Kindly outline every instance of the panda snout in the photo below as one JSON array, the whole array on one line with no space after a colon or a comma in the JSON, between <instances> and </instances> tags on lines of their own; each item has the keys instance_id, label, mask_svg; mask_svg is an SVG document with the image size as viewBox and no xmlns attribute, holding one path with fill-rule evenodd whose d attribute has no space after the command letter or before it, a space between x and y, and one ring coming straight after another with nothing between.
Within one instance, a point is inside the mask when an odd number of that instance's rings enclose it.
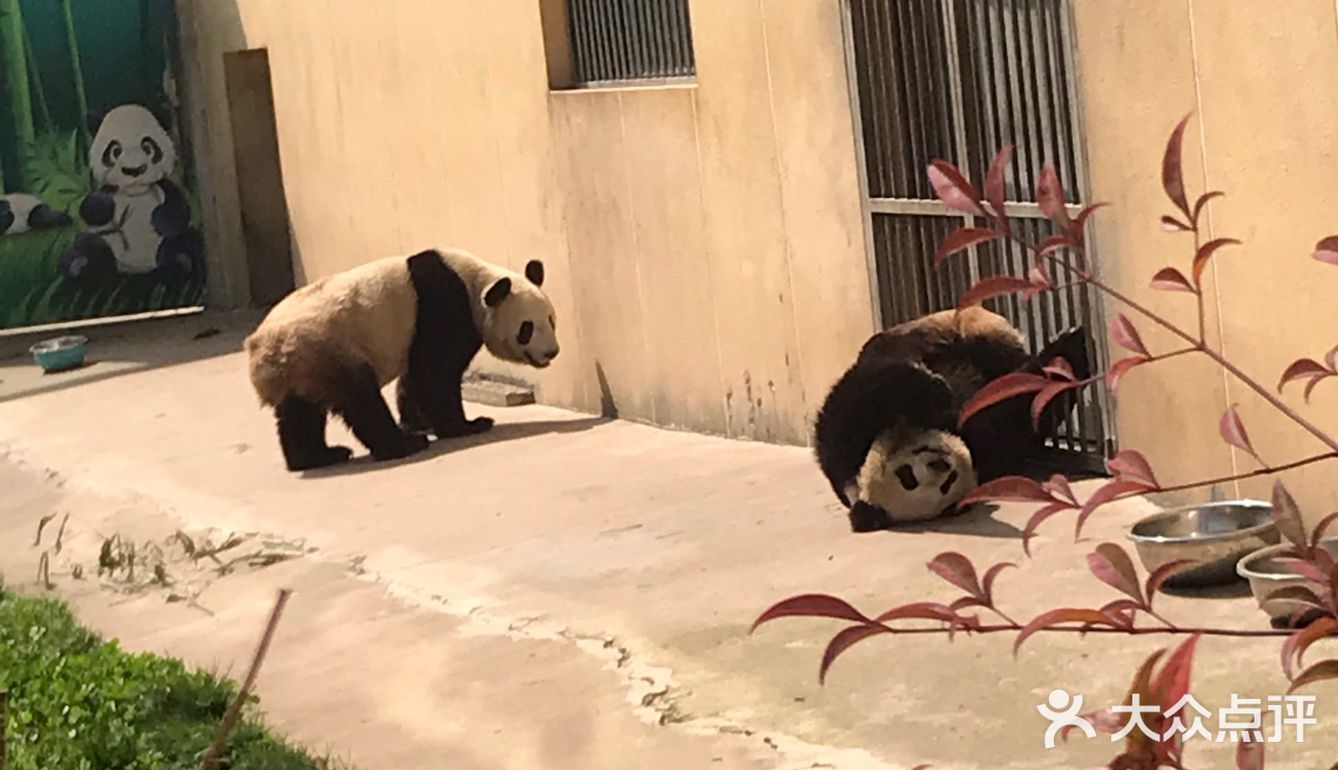
<instances>
[{"instance_id":1,"label":"panda snout","mask_svg":"<svg viewBox=\"0 0 1338 770\"><path fill-rule=\"evenodd\" d=\"M122 172L129 177L136 178L145 174L149 166L146 164L136 166L134 167L122 167Z\"/></svg>"},{"instance_id":2,"label":"panda snout","mask_svg":"<svg viewBox=\"0 0 1338 770\"><path fill-rule=\"evenodd\" d=\"M555 344L552 348L540 354L542 359L546 362L551 362L557 357L560 351L560 347Z\"/></svg>"}]
</instances>

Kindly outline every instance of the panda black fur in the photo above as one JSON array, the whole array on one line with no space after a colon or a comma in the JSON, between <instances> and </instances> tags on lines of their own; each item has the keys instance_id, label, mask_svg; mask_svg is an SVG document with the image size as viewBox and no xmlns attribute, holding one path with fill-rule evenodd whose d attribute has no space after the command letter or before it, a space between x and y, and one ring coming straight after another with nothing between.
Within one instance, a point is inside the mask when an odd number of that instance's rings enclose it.
<instances>
[{"instance_id":1,"label":"panda black fur","mask_svg":"<svg viewBox=\"0 0 1338 770\"><path fill-rule=\"evenodd\" d=\"M544 368L559 354L553 307L543 290L543 263L530 260L521 276L461 250L429 251L406 257L388 257L321 279L290 294L274 306L244 344L249 360L251 382L262 403L275 409L281 448L289 470L304 470L344 462L352 450L325 443L326 416L331 412L343 419L376 459L392 459L416 453L427 446L426 431L440 438L486 432L493 424L490 418L466 419L461 394L461 379L471 361L484 345L498 359ZM396 380L400 424L396 423L379 389Z\"/></svg>"},{"instance_id":2,"label":"panda black fur","mask_svg":"<svg viewBox=\"0 0 1338 770\"><path fill-rule=\"evenodd\" d=\"M0 235L22 234L29 231L61 227L71 224L72 220L67 214L55 210L35 196L23 193L0 195Z\"/></svg>"},{"instance_id":3,"label":"panda black fur","mask_svg":"<svg viewBox=\"0 0 1338 770\"><path fill-rule=\"evenodd\" d=\"M1003 317L977 306L958 312L950 310L928 315L876 334L865 343L852 367L835 383L815 421L815 451L820 468L849 513L853 531L879 530L897 522L926 520L948 513L973 486L1020 470L1021 464L1032 457L1075 402L1071 393L1052 402L1042 416L1040 431L1032 428L1029 397L1014 398L983 410L959 429L956 421L962 407L984 384L1013 371L1038 371L1056 357L1066 358L1079 379L1089 376L1087 334L1081 327L1060 335L1033 357L1022 335Z\"/></svg>"}]
</instances>

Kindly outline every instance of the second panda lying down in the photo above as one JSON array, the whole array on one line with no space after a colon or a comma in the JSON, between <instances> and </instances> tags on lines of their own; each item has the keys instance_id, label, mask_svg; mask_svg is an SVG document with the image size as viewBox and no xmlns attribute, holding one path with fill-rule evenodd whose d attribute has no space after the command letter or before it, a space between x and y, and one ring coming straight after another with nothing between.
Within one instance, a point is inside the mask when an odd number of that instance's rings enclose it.
<instances>
[{"instance_id":1,"label":"second panda lying down","mask_svg":"<svg viewBox=\"0 0 1338 770\"><path fill-rule=\"evenodd\" d=\"M852 530L860 532L884 529L897 523L923 521L954 512L959 501L978 484L1020 471L1022 464L1033 457L1076 403L1073 390L1051 401L1041 416L1039 431L1032 427L1029 396L1017 397L982 410L958 430L957 417L964 404L985 384L1008 373L1024 370L1038 373L1057 356L1066 359L1078 380L1089 378L1088 335L1081 326L1059 336L1033 357L1022 335L1001 316L976 306L931 314L878 333L866 342L853 365L831 389L815 423L815 448L819 466L848 511Z\"/></svg>"}]
</instances>

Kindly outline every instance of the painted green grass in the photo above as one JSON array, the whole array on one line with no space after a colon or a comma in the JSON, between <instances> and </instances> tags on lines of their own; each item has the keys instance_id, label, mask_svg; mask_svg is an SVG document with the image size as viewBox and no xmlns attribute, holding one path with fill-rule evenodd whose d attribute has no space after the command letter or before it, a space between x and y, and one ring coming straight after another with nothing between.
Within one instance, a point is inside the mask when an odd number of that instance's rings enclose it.
<instances>
[{"instance_id":1,"label":"painted green grass","mask_svg":"<svg viewBox=\"0 0 1338 770\"><path fill-rule=\"evenodd\" d=\"M171 289L145 276L124 276L104 286L79 286L64 279L59 272L59 260L81 230L78 207L91 188L86 160L80 157L77 132L41 134L30 148L23 165L28 175L28 190L56 209L68 213L75 222L68 227L0 237L0 329L164 310L201 304L205 292L204 281L194 281Z\"/></svg>"},{"instance_id":2,"label":"painted green grass","mask_svg":"<svg viewBox=\"0 0 1338 770\"><path fill-rule=\"evenodd\" d=\"M180 661L146 654L130 654L81 627L62 603L44 598L19 597L0 588L0 688L8 690L6 770L195 770L236 692L236 685L203 672L191 672ZM243 721L232 735L223 766L233 770L333 770L328 761L315 759L283 743L252 717Z\"/></svg>"}]
</instances>

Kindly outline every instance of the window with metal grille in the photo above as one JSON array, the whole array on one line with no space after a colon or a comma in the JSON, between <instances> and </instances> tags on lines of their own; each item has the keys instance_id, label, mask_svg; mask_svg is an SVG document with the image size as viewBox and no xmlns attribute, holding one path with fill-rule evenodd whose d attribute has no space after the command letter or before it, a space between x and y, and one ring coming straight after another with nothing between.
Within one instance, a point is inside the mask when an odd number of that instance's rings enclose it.
<instances>
[{"instance_id":1,"label":"window with metal grille","mask_svg":"<svg viewBox=\"0 0 1338 770\"><path fill-rule=\"evenodd\" d=\"M585 85L631 81L688 78L695 76L695 65L687 0L566 0L573 85Z\"/></svg>"},{"instance_id":2,"label":"window with metal grille","mask_svg":"<svg viewBox=\"0 0 1338 770\"><path fill-rule=\"evenodd\" d=\"M1044 238L1049 226L1035 201L1036 179L1044 163L1052 163L1063 182L1072 213L1080 209L1086 182L1083 173L1068 0L846 0L848 57L852 68L852 97L861 123L860 139L879 322L885 327L955 305L958 297L977 280L993 275L1025 276L1029 258L1021 247L1004 240L983 244L935 269L932 258L942 238L961 225L982 226L986 223L951 210L938 200L925 172L933 159L949 160L980 185L995 153L1008 144L1016 145L1006 183L1007 208L1019 231L1034 242ZM1103 367L1106 355L1097 296L1084 287L1069 288L1026 301L1014 295L985 303L1018 326L1036 349L1061 331L1082 323L1092 332L1094 365ZM1064 426L1059 448L1098 458L1113 450L1107 399L1097 387L1084 388L1077 414Z\"/></svg>"}]
</instances>

